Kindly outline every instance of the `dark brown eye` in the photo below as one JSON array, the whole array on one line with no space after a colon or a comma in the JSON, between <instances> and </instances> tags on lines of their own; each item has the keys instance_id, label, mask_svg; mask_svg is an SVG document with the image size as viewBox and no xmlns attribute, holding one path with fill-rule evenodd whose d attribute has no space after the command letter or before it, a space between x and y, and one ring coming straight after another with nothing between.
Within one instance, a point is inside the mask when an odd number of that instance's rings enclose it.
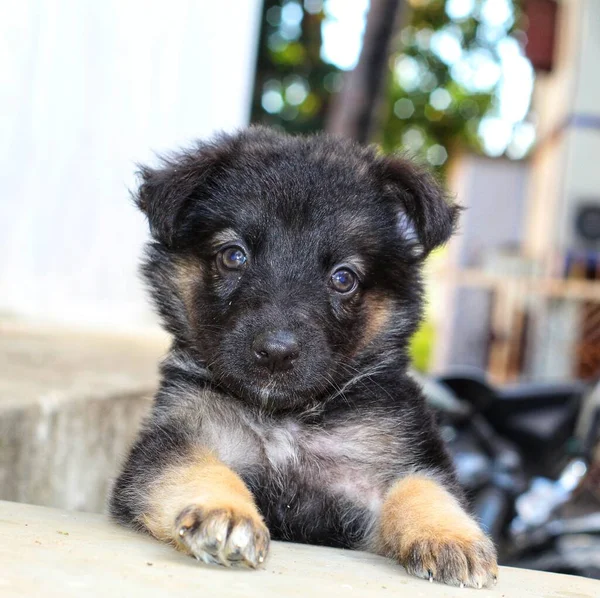
<instances>
[{"instance_id":1,"label":"dark brown eye","mask_svg":"<svg viewBox=\"0 0 600 598\"><path fill-rule=\"evenodd\" d=\"M237 270L242 268L247 263L247 256L243 249L237 246L232 246L224 249L219 252L218 257L223 267L230 270Z\"/></svg>"},{"instance_id":2,"label":"dark brown eye","mask_svg":"<svg viewBox=\"0 0 600 598\"><path fill-rule=\"evenodd\" d=\"M357 277L351 270L343 268L335 271L332 275L330 280L332 288L340 293L348 293L356 289L357 283Z\"/></svg>"}]
</instances>

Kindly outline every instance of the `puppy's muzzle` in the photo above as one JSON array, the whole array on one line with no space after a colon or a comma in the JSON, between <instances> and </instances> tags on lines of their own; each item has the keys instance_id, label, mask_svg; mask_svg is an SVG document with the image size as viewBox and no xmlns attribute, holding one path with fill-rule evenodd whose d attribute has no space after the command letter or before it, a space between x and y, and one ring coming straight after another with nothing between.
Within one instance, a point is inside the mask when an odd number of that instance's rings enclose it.
<instances>
[{"instance_id":1,"label":"puppy's muzzle","mask_svg":"<svg viewBox=\"0 0 600 598\"><path fill-rule=\"evenodd\" d=\"M252 347L256 364L267 369L272 373L287 371L293 368L294 361L298 358L300 354L298 342L295 335L291 332L282 330L264 332L258 335L254 340Z\"/></svg>"}]
</instances>

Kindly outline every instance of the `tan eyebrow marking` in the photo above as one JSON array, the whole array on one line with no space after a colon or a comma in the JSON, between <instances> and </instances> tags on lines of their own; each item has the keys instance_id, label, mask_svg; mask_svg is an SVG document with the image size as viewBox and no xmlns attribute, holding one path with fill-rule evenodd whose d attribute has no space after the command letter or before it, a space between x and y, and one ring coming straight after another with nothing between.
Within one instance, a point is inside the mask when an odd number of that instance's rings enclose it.
<instances>
[{"instance_id":1,"label":"tan eyebrow marking","mask_svg":"<svg viewBox=\"0 0 600 598\"><path fill-rule=\"evenodd\" d=\"M211 244L215 249L225 244L235 242L240 240L240 236L234 229L230 228L226 228L218 232L213 236L211 240Z\"/></svg>"},{"instance_id":2,"label":"tan eyebrow marking","mask_svg":"<svg viewBox=\"0 0 600 598\"><path fill-rule=\"evenodd\" d=\"M356 270L356 272L360 277L364 277L366 273L366 265L363 259L355 255L356 256L351 256L342 263L344 263Z\"/></svg>"}]
</instances>

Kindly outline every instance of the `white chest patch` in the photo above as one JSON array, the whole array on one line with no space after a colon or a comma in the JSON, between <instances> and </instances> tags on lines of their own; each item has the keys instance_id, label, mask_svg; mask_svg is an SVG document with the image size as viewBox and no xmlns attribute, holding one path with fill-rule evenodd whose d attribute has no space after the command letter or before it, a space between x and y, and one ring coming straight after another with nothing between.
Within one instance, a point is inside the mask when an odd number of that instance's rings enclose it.
<instances>
[{"instance_id":1,"label":"white chest patch","mask_svg":"<svg viewBox=\"0 0 600 598\"><path fill-rule=\"evenodd\" d=\"M253 430L259 435L266 459L275 472L287 473L312 482L320 490L339 496L356 504L361 504L374 511L379 510L383 497L383 489L379 476L379 465L378 443L374 443L368 429L360 425L349 426L334 432L327 432L317 429L308 429L296 421L284 421L275 426L254 423Z\"/></svg>"},{"instance_id":2,"label":"white chest patch","mask_svg":"<svg viewBox=\"0 0 600 598\"><path fill-rule=\"evenodd\" d=\"M275 468L280 468L287 465L292 465L298 462L299 454L299 438L300 431L299 426L295 423L289 423L288 425L272 428L267 431L264 437L264 446L266 455L271 465Z\"/></svg>"}]
</instances>

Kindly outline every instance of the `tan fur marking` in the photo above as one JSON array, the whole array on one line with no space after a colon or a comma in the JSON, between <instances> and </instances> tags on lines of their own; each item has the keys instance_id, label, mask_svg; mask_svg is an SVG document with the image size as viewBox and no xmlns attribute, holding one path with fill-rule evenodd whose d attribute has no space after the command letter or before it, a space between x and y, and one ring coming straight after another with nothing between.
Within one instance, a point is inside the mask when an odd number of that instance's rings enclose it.
<instances>
[{"instance_id":1,"label":"tan fur marking","mask_svg":"<svg viewBox=\"0 0 600 598\"><path fill-rule=\"evenodd\" d=\"M234 229L228 228L216 233L211 240L211 243L216 250L221 246L227 243L232 243L239 242L240 236Z\"/></svg>"},{"instance_id":2,"label":"tan fur marking","mask_svg":"<svg viewBox=\"0 0 600 598\"><path fill-rule=\"evenodd\" d=\"M365 298L365 307L367 314L367 321L364 335L359 348L361 349L365 347L377 337L383 330L386 325L389 321L392 309L391 300L383 295L378 293L373 293Z\"/></svg>"},{"instance_id":3,"label":"tan fur marking","mask_svg":"<svg viewBox=\"0 0 600 598\"><path fill-rule=\"evenodd\" d=\"M478 526L463 510L457 500L436 482L423 476L412 475L396 483L388 494L382 510L381 519L381 534L385 545L393 551L394 555L402 559L413 544L426 538L466 544L483 535Z\"/></svg>"},{"instance_id":4,"label":"tan fur marking","mask_svg":"<svg viewBox=\"0 0 600 598\"><path fill-rule=\"evenodd\" d=\"M194 291L201 279L203 271L201 263L197 260L180 258L174 262L176 283L179 294L185 306L188 318L193 325L193 315L195 313L194 306Z\"/></svg>"},{"instance_id":5,"label":"tan fur marking","mask_svg":"<svg viewBox=\"0 0 600 598\"><path fill-rule=\"evenodd\" d=\"M249 519L259 527L264 527L263 521L256 507L251 493L238 475L226 466L209 451L200 448L187 463L174 464L153 484L149 498L150 509L144 514L142 522L158 540L177 543L177 519L189 506L197 506L205 511L222 510L233 514L237 517Z\"/></svg>"},{"instance_id":6,"label":"tan fur marking","mask_svg":"<svg viewBox=\"0 0 600 598\"><path fill-rule=\"evenodd\" d=\"M382 508L376 550L382 554L395 558L413 574L457 585L463 584L473 587L482 587L493 583L498 571L494 546L475 522L463 509L459 503L444 487L433 480L421 475L411 475L397 482L389 492Z\"/></svg>"}]
</instances>

